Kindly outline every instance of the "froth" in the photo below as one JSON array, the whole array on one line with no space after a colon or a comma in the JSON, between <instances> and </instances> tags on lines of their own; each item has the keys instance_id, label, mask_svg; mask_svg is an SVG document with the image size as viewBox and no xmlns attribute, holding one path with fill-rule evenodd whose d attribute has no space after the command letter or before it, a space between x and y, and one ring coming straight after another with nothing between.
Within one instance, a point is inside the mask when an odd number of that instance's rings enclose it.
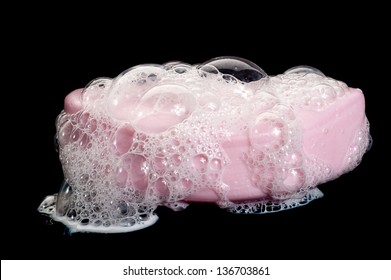
<instances>
[{"instance_id":1,"label":"froth","mask_svg":"<svg viewBox=\"0 0 391 280\"><path fill-rule=\"evenodd\" d=\"M303 151L303 130L296 113L301 110L323 111L352 92L345 84L328 77L315 68L303 66L290 69L281 75L270 77L260 67L249 61L233 57L220 57L199 65L190 65L180 62L172 62L162 65L142 65L131 68L114 79L103 78L92 81L79 96L71 110L66 107L56 120L59 155L63 168L65 180L57 196L48 196L42 203L39 210L66 224L72 231L119 232L133 231L152 225L158 218L153 212L160 204L178 211L186 208L188 202L196 200L197 193L212 191L217 199L208 199L236 213L256 213L273 212L300 206L322 195L315 186L337 175L329 164ZM258 190L259 198L239 201L229 195L234 183L225 179L235 164L243 168L248 179L241 183ZM366 121L347 152L344 172L351 170L358 164L368 145L368 124ZM237 139L243 144L241 156L236 158L224 146Z\"/></svg>"}]
</instances>

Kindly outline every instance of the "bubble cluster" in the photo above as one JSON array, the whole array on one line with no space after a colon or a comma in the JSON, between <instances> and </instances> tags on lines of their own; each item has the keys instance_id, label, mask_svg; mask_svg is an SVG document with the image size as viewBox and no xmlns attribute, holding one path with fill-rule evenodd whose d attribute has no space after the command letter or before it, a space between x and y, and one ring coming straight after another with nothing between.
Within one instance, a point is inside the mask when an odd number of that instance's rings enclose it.
<instances>
[{"instance_id":1,"label":"bubble cluster","mask_svg":"<svg viewBox=\"0 0 391 280\"><path fill-rule=\"evenodd\" d=\"M59 154L65 178L58 194L45 198L38 210L67 225L72 231L123 232L137 230L151 225L158 220L154 210L161 205L177 210L185 209L189 201L204 201L196 198L198 193L213 192L213 201L235 213L255 213L274 212L303 205L314 199L322 196L316 185L336 176L329 164L303 150L303 127L296 113L301 110L320 112L326 110L333 103L352 93L344 83L327 77L317 69L305 66L292 68L281 75L269 76L257 65L244 59L235 57L219 57L198 65L191 65L180 62L172 62L161 65L140 65L127 70L114 79L102 78L92 81L77 98L78 109L64 109L57 118L56 123ZM232 182L226 178L231 166L240 165L249 178L244 184L259 191L259 197L243 201L236 200L231 194ZM368 145L369 139L368 123L366 118L347 152L343 173L353 169L360 161ZM242 152L240 157L233 156L224 146L240 138Z\"/></svg>"}]
</instances>

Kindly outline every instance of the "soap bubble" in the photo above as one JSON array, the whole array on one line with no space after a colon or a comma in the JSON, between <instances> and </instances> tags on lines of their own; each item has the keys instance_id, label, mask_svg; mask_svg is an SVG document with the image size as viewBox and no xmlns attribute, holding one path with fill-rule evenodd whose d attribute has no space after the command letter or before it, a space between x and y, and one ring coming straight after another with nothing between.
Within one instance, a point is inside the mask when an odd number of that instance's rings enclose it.
<instances>
[{"instance_id":1,"label":"soap bubble","mask_svg":"<svg viewBox=\"0 0 391 280\"><path fill-rule=\"evenodd\" d=\"M203 71L209 73L218 74L222 74L225 80L229 80L231 76L241 81L247 83L260 80L261 79L267 77L267 75L259 66L252 62L242 58L236 57L220 57L213 59L206 62L198 67Z\"/></svg>"}]
</instances>

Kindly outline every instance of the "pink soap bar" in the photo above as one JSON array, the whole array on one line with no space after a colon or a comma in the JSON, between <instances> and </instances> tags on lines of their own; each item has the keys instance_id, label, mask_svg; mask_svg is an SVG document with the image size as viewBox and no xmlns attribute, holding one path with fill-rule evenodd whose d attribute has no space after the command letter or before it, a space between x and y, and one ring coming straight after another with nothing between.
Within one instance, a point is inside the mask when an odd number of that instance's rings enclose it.
<instances>
[{"instance_id":1,"label":"pink soap bar","mask_svg":"<svg viewBox=\"0 0 391 280\"><path fill-rule=\"evenodd\" d=\"M154 211L159 205L182 211L190 202L212 202L234 213L261 213L274 212L300 206L322 196L316 185L336 178L356 167L370 144L369 124L365 115L365 101L361 90L348 87L345 83L327 77L317 69L303 66L290 69L281 75L269 76L255 64L244 59L232 57L220 57L196 66L174 61L163 65L139 65L124 72L115 79L102 78L93 81L86 88L73 91L65 98L64 109L56 120L59 152L65 179L58 194L46 197L38 210L67 225L73 231L112 232L127 232L151 226L158 219Z\"/></svg>"}]
</instances>

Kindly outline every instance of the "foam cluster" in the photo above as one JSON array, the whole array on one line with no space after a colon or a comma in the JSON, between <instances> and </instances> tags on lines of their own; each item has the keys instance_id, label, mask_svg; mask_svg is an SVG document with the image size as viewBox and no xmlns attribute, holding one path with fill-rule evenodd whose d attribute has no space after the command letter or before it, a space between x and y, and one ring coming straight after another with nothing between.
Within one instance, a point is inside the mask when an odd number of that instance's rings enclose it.
<instances>
[{"instance_id":1,"label":"foam cluster","mask_svg":"<svg viewBox=\"0 0 391 280\"><path fill-rule=\"evenodd\" d=\"M183 210L190 201L208 201L197 198L197 193L208 191L214 194L210 200L232 212L241 213L261 213L278 211L302 205L322 195L315 186L339 175L342 171L335 171L326 163L305 153L303 149L302 128L296 114L297 110L324 111L335 101L351 93L346 84L328 77L315 68L302 66L293 68L280 75L270 77L260 67L245 59L233 57L220 57L195 66L179 62L172 62L161 65L140 65L129 69L114 79L104 78L96 79L86 86L78 98L79 109L62 111L56 121L58 150L65 178L58 194L46 198L39 207L40 211L65 224L73 231L112 232L126 232L140 229L151 225L158 220L154 210L159 206L166 206L176 210ZM227 179L232 166L238 163L244 166L249 179L243 182L258 190L258 198L240 199L229 194L233 185L238 183ZM359 162L369 144L368 122L364 123L347 155L345 171L352 170ZM239 157L233 156L225 146L236 141L243 146Z\"/></svg>"}]
</instances>

